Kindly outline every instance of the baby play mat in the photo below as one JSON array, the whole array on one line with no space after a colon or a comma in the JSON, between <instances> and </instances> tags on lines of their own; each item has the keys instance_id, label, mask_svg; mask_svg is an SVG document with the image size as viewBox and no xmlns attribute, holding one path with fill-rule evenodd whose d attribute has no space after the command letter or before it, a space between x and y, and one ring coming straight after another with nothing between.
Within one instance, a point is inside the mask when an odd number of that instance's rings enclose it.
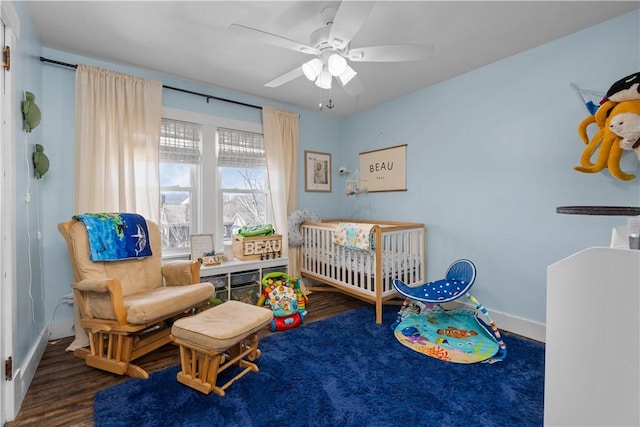
<instances>
[{"instance_id":1,"label":"baby play mat","mask_svg":"<svg viewBox=\"0 0 640 427\"><path fill-rule=\"evenodd\" d=\"M466 364L487 361L493 357L499 351L500 347L494 335L488 330L486 325L477 317L476 311L468 308L458 308L447 310L437 307L433 309L423 310L418 314L407 315L395 326L394 335L400 343L418 352L438 359L456 363Z\"/></svg>"}]
</instances>

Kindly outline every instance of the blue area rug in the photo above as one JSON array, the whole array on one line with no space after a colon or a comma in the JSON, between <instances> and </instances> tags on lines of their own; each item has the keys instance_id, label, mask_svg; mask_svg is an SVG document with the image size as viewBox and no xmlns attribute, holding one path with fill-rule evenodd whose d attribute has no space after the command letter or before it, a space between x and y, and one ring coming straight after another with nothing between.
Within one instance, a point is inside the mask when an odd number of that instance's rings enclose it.
<instances>
[{"instance_id":1,"label":"blue area rug","mask_svg":"<svg viewBox=\"0 0 640 427\"><path fill-rule=\"evenodd\" d=\"M176 382L179 366L152 373L148 380L132 379L97 393L95 400L95 426L400 426L543 426L544 345L505 333L504 340L508 349L507 360L492 364L455 364L429 357L405 347L396 340L390 326L396 318L398 307L384 307L384 325L375 325L373 308L361 308L335 317L271 335L261 340L262 357L257 361L261 372L248 374L233 384L222 398L212 393L207 396Z\"/></svg>"}]
</instances>

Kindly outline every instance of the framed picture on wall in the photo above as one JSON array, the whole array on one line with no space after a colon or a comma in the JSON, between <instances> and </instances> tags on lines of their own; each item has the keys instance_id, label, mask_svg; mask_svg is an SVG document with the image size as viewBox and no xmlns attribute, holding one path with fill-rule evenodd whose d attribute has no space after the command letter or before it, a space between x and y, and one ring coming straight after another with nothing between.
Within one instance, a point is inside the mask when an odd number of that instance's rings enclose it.
<instances>
[{"instance_id":1,"label":"framed picture on wall","mask_svg":"<svg viewBox=\"0 0 640 427\"><path fill-rule=\"evenodd\" d=\"M407 191L406 182L406 162L407 144L377 150L360 153L360 178L366 180L369 193L375 192L398 191Z\"/></svg>"},{"instance_id":2,"label":"framed picture on wall","mask_svg":"<svg viewBox=\"0 0 640 427\"><path fill-rule=\"evenodd\" d=\"M331 154L311 151L305 151L305 191L310 192L331 192Z\"/></svg>"}]
</instances>

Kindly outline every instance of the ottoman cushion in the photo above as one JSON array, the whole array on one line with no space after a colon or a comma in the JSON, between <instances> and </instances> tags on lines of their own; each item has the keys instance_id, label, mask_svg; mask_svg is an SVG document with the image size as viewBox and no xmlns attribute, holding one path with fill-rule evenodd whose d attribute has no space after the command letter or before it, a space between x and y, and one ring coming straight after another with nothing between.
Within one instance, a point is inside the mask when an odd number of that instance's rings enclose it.
<instances>
[{"instance_id":1,"label":"ottoman cushion","mask_svg":"<svg viewBox=\"0 0 640 427\"><path fill-rule=\"evenodd\" d=\"M255 306L241 302L232 300L192 316L181 318L173 323L171 334L175 337L204 348L221 352L229 348L244 338L260 330L270 323L273 317L272 311L266 308Z\"/></svg>"}]
</instances>

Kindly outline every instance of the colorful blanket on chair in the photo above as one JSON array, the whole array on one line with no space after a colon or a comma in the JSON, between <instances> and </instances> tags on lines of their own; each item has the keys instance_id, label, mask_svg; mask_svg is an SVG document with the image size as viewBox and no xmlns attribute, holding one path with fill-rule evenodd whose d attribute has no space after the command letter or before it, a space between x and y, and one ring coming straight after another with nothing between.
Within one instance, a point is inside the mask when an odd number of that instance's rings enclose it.
<instances>
[{"instance_id":1,"label":"colorful blanket on chair","mask_svg":"<svg viewBox=\"0 0 640 427\"><path fill-rule=\"evenodd\" d=\"M111 261L152 256L150 243L148 237L148 230L146 220L138 214L122 213L93 213L73 216L74 218L84 223L88 233L90 250L89 258L93 261Z\"/></svg>"},{"instance_id":2,"label":"colorful blanket on chair","mask_svg":"<svg viewBox=\"0 0 640 427\"><path fill-rule=\"evenodd\" d=\"M343 246L350 249L354 249L363 251L367 251L375 249L373 232L374 224L354 223L338 223L338 226L334 232L332 242L336 245Z\"/></svg>"}]
</instances>

